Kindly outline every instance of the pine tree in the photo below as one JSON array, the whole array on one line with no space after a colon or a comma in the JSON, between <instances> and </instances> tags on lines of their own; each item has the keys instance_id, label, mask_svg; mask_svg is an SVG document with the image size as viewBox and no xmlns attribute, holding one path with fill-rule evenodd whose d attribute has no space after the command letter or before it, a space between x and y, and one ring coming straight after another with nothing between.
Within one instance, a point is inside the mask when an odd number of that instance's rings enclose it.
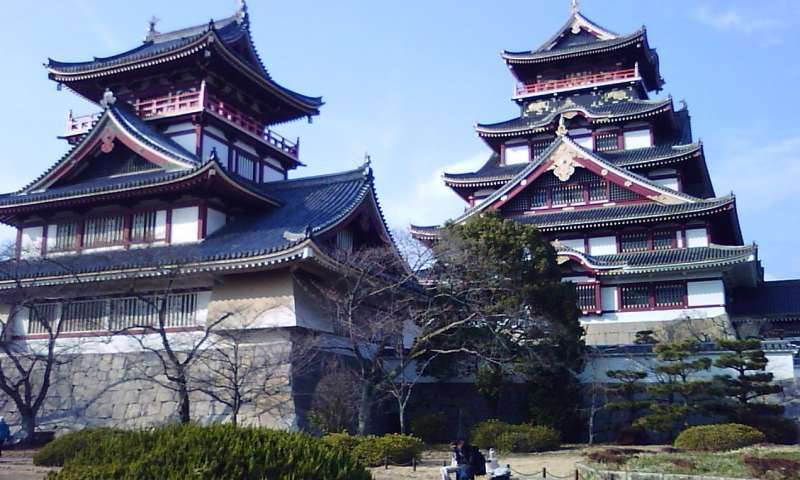
<instances>
[{"instance_id":1,"label":"pine tree","mask_svg":"<svg viewBox=\"0 0 800 480\"><path fill-rule=\"evenodd\" d=\"M761 346L761 342L755 338L744 340L723 340L719 342L719 346L728 352L721 355L714 363L716 368L733 370L735 375L716 375L715 379L719 386L720 392L729 399L729 403L723 406L723 410L735 421L740 421L754 415L780 415L784 411L781 406L755 402L763 397L783 392L782 387L773 383L773 374L766 371L768 360Z\"/></svg>"},{"instance_id":2,"label":"pine tree","mask_svg":"<svg viewBox=\"0 0 800 480\"><path fill-rule=\"evenodd\" d=\"M689 418L692 414L701 412L708 407L708 400L712 390L712 380L697 379L698 374L709 370L713 362L707 357L699 357L700 345L692 340L674 343L659 344L654 347L657 362L651 369L658 381L647 386L645 391L651 398L647 413L635 421L635 425L657 432L666 434L671 438L686 426Z\"/></svg>"}]
</instances>

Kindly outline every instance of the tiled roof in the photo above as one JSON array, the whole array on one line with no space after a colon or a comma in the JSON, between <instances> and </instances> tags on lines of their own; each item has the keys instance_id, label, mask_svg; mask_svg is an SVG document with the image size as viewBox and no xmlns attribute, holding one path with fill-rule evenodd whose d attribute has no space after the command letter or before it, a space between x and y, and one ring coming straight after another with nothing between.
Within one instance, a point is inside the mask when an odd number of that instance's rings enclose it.
<instances>
[{"instance_id":1,"label":"tiled roof","mask_svg":"<svg viewBox=\"0 0 800 480\"><path fill-rule=\"evenodd\" d=\"M92 60L77 62L65 62L48 59L46 66L50 72L59 76L58 80L63 81L71 75L78 75L136 64L153 58L180 52L187 47L204 42L210 43L209 35L215 35L232 55L245 64L271 86L299 102L315 112L323 103L321 98L300 94L280 85L273 80L265 67L253 45L249 25L249 20L245 11L221 20L211 21L206 24L164 33L149 34L143 44L127 51L108 57L96 57ZM247 42L251 54L243 53L233 45L243 40Z\"/></svg>"},{"instance_id":2,"label":"tiled roof","mask_svg":"<svg viewBox=\"0 0 800 480\"><path fill-rule=\"evenodd\" d=\"M598 274L608 275L636 274L673 271L684 271L708 268L717 268L756 260L757 249L754 245L736 246L711 245L705 247L701 247L625 253L611 255L595 256L580 253L567 247L561 246L556 249L560 254L570 256L577 256L585 260L590 267L597 269Z\"/></svg>"},{"instance_id":3,"label":"tiled roof","mask_svg":"<svg viewBox=\"0 0 800 480\"><path fill-rule=\"evenodd\" d=\"M763 282L755 288L744 288L736 289L733 293L730 308L731 313L735 315L760 316L795 316L800 318L800 280L784 280L780 281L771 281Z\"/></svg>"},{"instance_id":4,"label":"tiled roof","mask_svg":"<svg viewBox=\"0 0 800 480\"><path fill-rule=\"evenodd\" d=\"M201 242L193 244L153 247L136 251L116 251L59 257L58 264L47 260L25 262L18 273L21 278L81 274L100 274L107 271L132 270L157 267L161 265L216 262L232 260L240 260L279 253L290 249L336 225L356 209L369 196L374 194L372 171L366 166L357 169L336 174L263 184L260 189L267 195L280 199L281 205L276 208L240 216Z\"/></svg>"},{"instance_id":5,"label":"tiled roof","mask_svg":"<svg viewBox=\"0 0 800 480\"><path fill-rule=\"evenodd\" d=\"M604 207L591 208L517 216L512 218L521 223L534 225L543 230L557 230L562 228L595 227L601 227L630 222L634 220L638 222L645 221L681 218L699 217L733 208L735 204L735 199L732 195L725 197L682 204L664 205L652 202Z\"/></svg>"},{"instance_id":6,"label":"tiled roof","mask_svg":"<svg viewBox=\"0 0 800 480\"><path fill-rule=\"evenodd\" d=\"M569 102L563 102L557 107L551 110L543 111L539 114L524 116L501 122L490 124L476 124L476 130L480 136L507 136L534 132L550 126L563 113L573 111L585 112L588 117L596 120L600 123L606 123L621 119L639 118L664 111L672 110L672 98L668 97L661 100L631 100L598 104L590 97L578 97L578 103L568 97Z\"/></svg>"},{"instance_id":7,"label":"tiled roof","mask_svg":"<svg viewBox=\"0 0 800 480\"><path fill-rule=\"evenodd\" d=\"M75 192L89 193L95 189L106 189L126 184L139 185L174 177L183 173L188 173L205 163L168 137L162 134L140 119L129 105L123 102L119 102L106 109L94 124L91 130L62 157L36 179L17 192L7 194L0 196L0 204L9 204L10 198L17 202L22 195L27 199L45 196L51 192L55 194L64 193L66 189L56 189L33 193L36 189L41 188L39 184L53 172L64 165L73 160L73 154L77 153L91 137L93 132L97 131L110 122L114 122L122 128L124 132L156 151L183 164L183 168L161 172L122 176L112 179L99 179L92 181L84 182L75 185Z\"/></svg>"},{"instance_id":8,"label":"tiled roof","mask_svg":"<svg viewBox=\"0 0 800 480\"><path fill-rule=\"evenodd\" d=\"M558 57L569 56L576 56L603 51L613 50L637 43L645 34L645 30L643 29L630 34L607 40L600 40L572 45L564 45L559 48L555 48L548 50L543 47L532 51L521 51L517 52L503 51L502 56L508 63L536 63L548 61Z\"/></svg>"},{"instance_id":9,"label":"tiled roof","mask_svg":"<svg viewBox=\"0 0 800 480\"><path fill-rule=\"evenodd\" d=\"M684 145L659 145L645 148L604 152L594 152L597 156L617 166L629 168L665 164L680 161L692 155L699 154L702 148L700 143ZM499 155L494 152L484 165L478 171L465 173L444 173L443 178L446 184L455 186L467 184L476 184L485 183L494 184L507 181L512 178L524 168L526 164L500 165Z\"/></svg>"}]
</instances>

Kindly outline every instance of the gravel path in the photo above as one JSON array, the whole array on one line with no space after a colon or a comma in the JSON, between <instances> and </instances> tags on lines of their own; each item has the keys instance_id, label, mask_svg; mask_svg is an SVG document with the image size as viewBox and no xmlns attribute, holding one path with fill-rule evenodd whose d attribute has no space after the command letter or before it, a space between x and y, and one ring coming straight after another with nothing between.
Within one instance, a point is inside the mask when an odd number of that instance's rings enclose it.
<instances>
[{"instance_id":1,"label":"gravel path","mask_svg":"<svg viewBox=\"0 0 800 480\"><path fill-rule=\"evenodd\" d=\"M29 450L5 450L0 458L0 480L41 480L45 478L48 472L57 470L52 468L37 467L32 464L32 456L35 451Z\"/></svg>"}]
</instances>

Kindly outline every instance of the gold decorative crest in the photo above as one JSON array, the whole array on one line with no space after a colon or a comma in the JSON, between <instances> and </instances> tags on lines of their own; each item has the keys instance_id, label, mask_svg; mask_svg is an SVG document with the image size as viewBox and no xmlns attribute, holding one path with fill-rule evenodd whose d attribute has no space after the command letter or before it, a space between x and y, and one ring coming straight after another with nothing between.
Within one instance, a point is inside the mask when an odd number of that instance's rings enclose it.
<instances>
[{"instance_id":1,"label":"gold decorative crest","mask_svg":"<svg viewBox=\"0 0 800 480\"><path fill-rule=\"evenodd\" d=\"M550 110L550 102L546 100L538 100L527 105L526 110L527 114L533 113L539 115L545 112Z\"/></svg>"},{"instance_id":2,"label":"gold decorative crest","mask_svg":"<svg viewBox=\"0 0 800 480\"><path fill-rule=\"evenodd\" d=\"M627 91L620 89L615 89L608 92L603 95L603 100L606 102L617 102L632 99Z\"/></svg>"},{"instance_id":3,"label":"gold decorative crest","mask_svg":"<svg viewBox=\"0 0 800 480\"><path fill-rule=\"evenodd\" d=\"M569 148L562 144L552 155L552 163L549 168L557 178L563 182L568 181L575 172L576 168L583 166L575 160Z\"/></svg>"}]
</instances>

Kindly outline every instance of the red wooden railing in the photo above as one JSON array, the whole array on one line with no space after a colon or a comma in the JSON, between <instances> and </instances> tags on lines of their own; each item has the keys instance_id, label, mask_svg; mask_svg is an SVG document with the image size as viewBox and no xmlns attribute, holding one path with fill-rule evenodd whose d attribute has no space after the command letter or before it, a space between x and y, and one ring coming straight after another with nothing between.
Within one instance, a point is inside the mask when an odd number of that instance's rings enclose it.
<instances>
[{"instance_id":1,"label":"red wooden railing","mask_svg":"<svg viewBox=\"0 0 800 480\"><path fill-rule=\"evenodd\" d=\"M533 83L521 84L516 86L515 95L520 96L569 88L578 87L607 82L637 78L639 76L638 65L634 68L573 77L554 80L544 80Z\"/></svg>"},{"instance_id":2,"label":"red wooden railing","mask_svg":"<svg viewBox=\"0 0 800 480\"><path fill-rule=\"evenodd\" d=\"M206 94L205 89L200 90L147 99L136 99L128 102L136 109L139 116L144 119L150 119L206 110L213 113L261 138L275 148L296 159L299 155L299 142L292 142L267 128L260 122L229 104L212 96ZM93 123L102 115L98 113L75 117L70 110L67 120L67 137L79 135L89 131Z\"/></svg>"}]
</instances>

